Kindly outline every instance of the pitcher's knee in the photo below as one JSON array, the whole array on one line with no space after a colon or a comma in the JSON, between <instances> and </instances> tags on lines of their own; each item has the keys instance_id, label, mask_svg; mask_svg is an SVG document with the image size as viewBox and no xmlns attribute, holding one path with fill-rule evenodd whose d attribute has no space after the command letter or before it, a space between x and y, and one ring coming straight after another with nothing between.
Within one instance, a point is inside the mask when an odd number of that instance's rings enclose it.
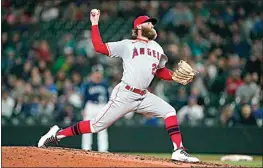
<instances>
[{"instance_id":1,"label":"pitcher's knee","mask_svg":"<svg viewBox=\"0 0 263 168\"><path fill-rule=\"evenodd\" d=\"M91 124L91 132L93 133L97 133L103 130L108 127L107 124L106 124L102 122L94 122L92 119Z\"/></svg>"},{"instance_id":2,"label":"pitcher's knee","mask_svg":"<svg viewBox=\"0 0 263 168\"><path fill-rule=\"evenodd\" d=\"M169 111L168 109L167 111L163 117L164 119L170 117L171 116L175 116L176 115L176 111L172 106Z\"/></svg>"}]
</instances>

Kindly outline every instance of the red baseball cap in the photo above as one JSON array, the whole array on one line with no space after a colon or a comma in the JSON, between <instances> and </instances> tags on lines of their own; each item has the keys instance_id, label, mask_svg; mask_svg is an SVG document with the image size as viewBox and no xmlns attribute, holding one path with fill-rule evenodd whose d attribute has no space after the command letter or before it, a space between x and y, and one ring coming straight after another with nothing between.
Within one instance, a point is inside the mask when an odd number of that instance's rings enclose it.
<instances>
[{"instance_id":1,"label":"red baseball cap","mask_svg":"<svg viewBox=\"0 0 263 168\"><path fill-rule=\"evenodd\" d=\"M140 16L136 18L133 25L133 28L136 29L138 25L139 25L146 22L151 22L154 26L157 22L157 19L148 17L149 16Z\"/></svg>"}]
</instances>

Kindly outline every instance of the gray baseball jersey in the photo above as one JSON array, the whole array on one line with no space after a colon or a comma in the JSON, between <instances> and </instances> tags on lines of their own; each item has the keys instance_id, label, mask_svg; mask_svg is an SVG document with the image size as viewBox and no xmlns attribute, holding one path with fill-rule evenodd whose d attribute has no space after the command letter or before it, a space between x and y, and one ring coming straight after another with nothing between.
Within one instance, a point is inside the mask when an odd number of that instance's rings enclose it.
<instances>
[{"instance_id":1,"label":"gray baseball jersey","mask_svg":"<svg viewBox=\"0 0 263 168\"><path fill-rule=\"evenodd\" d=\"M140 40L128 40L126 39L121 41L115 42L110 42L106 44L108 48L111 57L120 57L123 61L123 76L122 81L136 88L141 89L146 89L149 85L154 77L156 70L164 67L167 60L166 56L165 56L162 48L157 42L153 41L148 41L148 42Z\"/></svg>"},{"instance_id":2,"label":"gray baseball jersey","mask_svg":"<svg viewBox=\"0 0 263 168\"><path fill-rule=\"evenodd\" d=\"M157 69L164 67L168 59L164 54L162 47L158 43L154 41L130 40L122 40L122 41L106 43L109 51L110 57L120 57L123 61L123 75L122 80L113 90L110 97L110 100L100 113L96 117L91 120L91 128L92 132L98 132L108 127L112 124L117 120L125 115L130 112L135 112L145 114L153 114L151 115L164 118L175 115L175 109L165 101L155 95L151 93L146 90L149 85L154 77ZM128 85L138 89L145 90L146 94L142 95L132 92L124 87Z\"/></svg>"}]
</instances>

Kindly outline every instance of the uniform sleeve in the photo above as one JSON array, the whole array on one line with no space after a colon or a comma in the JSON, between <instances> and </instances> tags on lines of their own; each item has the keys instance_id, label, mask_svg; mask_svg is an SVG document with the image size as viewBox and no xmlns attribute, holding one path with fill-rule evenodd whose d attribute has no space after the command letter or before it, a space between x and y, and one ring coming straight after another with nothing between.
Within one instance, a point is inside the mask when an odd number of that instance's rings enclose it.
<instances>
[{"instance_id":1,"label":"uniform sleeve","mask_svg":"<svg viewBox=\"0 0 263 168\"><path fill-rule=\"evenodd\" d=\"M125 40L121 40L123 41L111 42L106 43L107 48L108 48L110 58L111 57L117 57L122 58L124 53L125 45Z\"/></svg>"},{"instance_id":2,"label":"uniform sleeve","mask_svg":"<svg viewBox=\"0 0 263 168\"><path fill-rule=\"evenodd\" d=\"M94 25L91 27L91 31L92 43L94 48L96 52L109 56L109 52L107 47L106 44L104 44L100 35L100 34L99 30L98 25Z\"/></svg>"},{"instance_id":3,"label":"uniform sleeve","mask_svg":"<svg viewBox=\"0 0 263 168\"><path fill-rule=\"evenodd\" d=\"M165 67L161 68L156 71L156 76L161 79L166 80L172 80L172 76L173 72Z\"/></svg>"},{"instance_id":4,"label":"uniform sleeve","mask_svg":"<svg viewBox=\"0 0 263 168\"><path fill-rule=\"evenodd\" d=\"M161 69L164 68L168 60L168 57L164 54L162 54L160 60L159 64L157 68L157 69Z\"/></svg>"}]
</instances>

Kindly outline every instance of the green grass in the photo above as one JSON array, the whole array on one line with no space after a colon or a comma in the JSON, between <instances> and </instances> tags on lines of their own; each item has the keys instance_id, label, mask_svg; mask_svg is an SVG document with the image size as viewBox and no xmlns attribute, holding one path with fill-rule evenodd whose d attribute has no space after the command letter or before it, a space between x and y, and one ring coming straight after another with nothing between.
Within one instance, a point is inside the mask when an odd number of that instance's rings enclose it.
<instances>
[{"instance_id":1,"label":"green grass","mask_svg":"<svg viewBox=\"0 0 263 168\"><path fill-rule=\"evenodd\" d=\"M202 161L206 162L221 163L235 165L241 166L254 167L262 167L262 156L251 156L253 157L253 161L240 161L236 162L232 161L220 161L220 158L224 155L216 154L191 154L196 157L197 157ZM170 158L171 156L171 154L165 153L128 153L134 155L138 155L153 156L161 158Z\"/></svg>"},{"instance_id":2,"label":"green grass","mask_svg":"<svg viewBox=\"0 0 263 168\"><path fill-rule=\"evenodd\" d=\"M262 161L241 161L237 162L231 161L220 162L221 161L215 163L223 163L227 164L240 166L253 167L262 167Z\"/></svg>"}]
</instances>

